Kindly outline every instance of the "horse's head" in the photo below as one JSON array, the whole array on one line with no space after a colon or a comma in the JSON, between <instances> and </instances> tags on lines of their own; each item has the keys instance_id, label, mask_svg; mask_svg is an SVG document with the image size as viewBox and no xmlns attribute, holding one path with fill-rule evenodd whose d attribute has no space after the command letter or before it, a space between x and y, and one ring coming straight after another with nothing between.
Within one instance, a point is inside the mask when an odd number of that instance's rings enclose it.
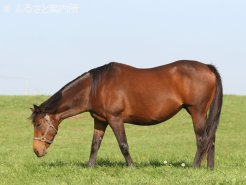
<instances>
[{"instance_id":1,"label":"horse's head","mask_svg":"<svg viewBox=\"0 0 246 185\"><path fill-rule=\"evenodd\" d=\"M41 157L45 155L47 152L47 150L50 145L54 139L55 135L57 134L58 126L58 122L55 118L55 116L47 113L43 113L41 110L39 106L34 105L34 108L31 108L32 112L32 116L31 116L34 128L33 149L37 157Z\"/></svg>"}]
</instances>

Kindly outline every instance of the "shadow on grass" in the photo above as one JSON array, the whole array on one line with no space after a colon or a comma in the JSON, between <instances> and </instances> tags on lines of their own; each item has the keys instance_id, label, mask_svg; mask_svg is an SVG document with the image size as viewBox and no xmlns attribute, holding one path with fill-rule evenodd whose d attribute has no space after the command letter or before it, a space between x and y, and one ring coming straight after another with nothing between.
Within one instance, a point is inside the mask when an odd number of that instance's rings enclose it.
<instances>
[{"instance_id":1,"label":"shadow on grass","mask_svg":"<svg viewBox=\"0 0 246 185\"><path fill-rule=\"evenodd\" d=\"M143 162L135 162L133 166L133 167L138 168L155 167L153 168L162 167L166 167L185 168L192 168L192 165L186 162L182 161L177 161L169 162L166 164L165 165L163 161L155 160L149 160L151 161ZM87 162L73 161L67 161L57 160L55 161L46 161L41 163L42 166L45 167L52 167L56 168L63 167L71 167L89 168ZM110 167L114 168L119 167L124 168L122 167L127 167L125 163L123 161L117 162L119 161L111 161L108 159L99 159L96 164L95 167L95 168L106 167ZM185 167L184 165L185 163Z\"/></svg>"}]
</instances>

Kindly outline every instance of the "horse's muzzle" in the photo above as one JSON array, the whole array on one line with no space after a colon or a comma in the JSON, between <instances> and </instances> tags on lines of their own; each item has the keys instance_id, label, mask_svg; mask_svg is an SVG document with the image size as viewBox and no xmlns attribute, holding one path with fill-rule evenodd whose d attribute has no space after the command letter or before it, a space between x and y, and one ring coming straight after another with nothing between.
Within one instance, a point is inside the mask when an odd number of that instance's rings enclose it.
<instances>
[{"instance_id":1,"label":"horse's muzzle","mask_svg":"<svg viewBox=\"0 0 246 185\"><path fill-rule=\"evenodd\" d=\"M42 157L47 153L45 148L40 150L39 150L35 148L33 148L33 150L37 157Z\"/></svg>"}]
</instances>

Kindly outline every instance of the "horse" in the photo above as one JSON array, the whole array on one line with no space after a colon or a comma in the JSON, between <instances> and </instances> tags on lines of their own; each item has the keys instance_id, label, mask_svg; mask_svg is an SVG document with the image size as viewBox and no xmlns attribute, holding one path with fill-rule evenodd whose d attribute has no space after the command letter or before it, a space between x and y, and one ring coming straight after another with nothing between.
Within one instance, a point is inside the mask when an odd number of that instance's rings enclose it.
<instances>
[{"instance_id":1,"label":"horse","mask_svg":"<svg viewBox=\"0 0 246 185\"><path fill-rule=\"evenodd\" d=\"M38 158L44 156L55 137L58 131L58 127L62 120L84 112L89 112L94 121L94 130L88 166L93 168L96 163L96 157L105 132L108 125L110 126L117 140L121 152L125 159L127 166L133 165L125 132L124 123L146 126L154 125L164 122L172 117L182 109L185 109L190 115L192 119L195 136L197 149L192 167L197 168L201 166L201 162L207 155L207 166L210 170L214 168L215 143L215 137L220 117L223 99L223 92L221 76L215 66L191 60L181 60L172 63L152 68L137 68L124 64L114 62L92 69L73 80L67 84L40 105L33 105L31 117L34 128L33 149Z\"/></svg>"}]
</instances>

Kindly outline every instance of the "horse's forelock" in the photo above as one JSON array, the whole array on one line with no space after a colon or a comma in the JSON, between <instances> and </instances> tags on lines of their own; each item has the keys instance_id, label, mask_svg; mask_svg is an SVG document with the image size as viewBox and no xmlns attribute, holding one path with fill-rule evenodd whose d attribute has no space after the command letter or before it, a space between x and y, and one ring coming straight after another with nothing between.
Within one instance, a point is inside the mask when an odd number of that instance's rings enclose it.
<instances>
[{"instance_id":1,"label":"horse's forelock","mask_svg":"<svg viewBox=\"0 0 246 185\"><path fill-rule=\"evenodd\" d=\"M35 124L35 119L37 115L37 113L36 112L32 112L31 116L28 118L31 120L32 124Z\"/></svg>"},{"instance_id":2,"label":"horse's forelock","mask_svg":"<svg viewBox=\"0 0 246 185\"><path fill-rule=\"evenodd\" d=\"M35 124L35 120L37 115L42 113L40 107L34 104L33 107L34 108L30 108L32 112L32 113L29 119L31 120L33 124Z\"/></svg>"}]
</instances>

